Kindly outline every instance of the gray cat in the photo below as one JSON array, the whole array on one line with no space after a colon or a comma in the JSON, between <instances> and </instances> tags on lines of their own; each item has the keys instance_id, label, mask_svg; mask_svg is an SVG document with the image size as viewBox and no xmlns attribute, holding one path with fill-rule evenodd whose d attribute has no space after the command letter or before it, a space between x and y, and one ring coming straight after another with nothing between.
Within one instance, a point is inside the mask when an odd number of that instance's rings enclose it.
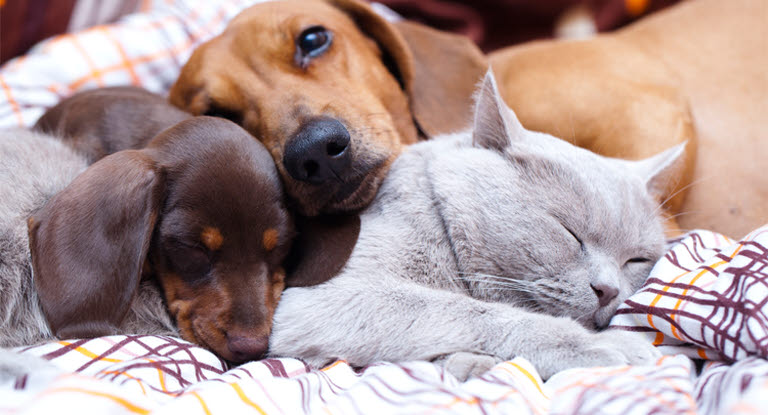
<instances>
[{"instance_id":1,"label":"gray cat","mask_svg":"<svg viewBox=\"0 0 768 415\"><path fill-rule=\"evenodd\" d=\"M339 274L321 285L286 289L276 312L269 355L300 357L316 368L339 358L359 367L378 361L439 360L460 378L483 371L497 361L522 355L534 364L544 379L566 368L649 363L660 355L652 345L635 333L610 330L596 332L591 329L604 328L620 303L639 288L663 251L665 238L658 212L658 190L681 159L683 145L638 162L605 158L548 135L525 130L499 96L492 74L487 74L477 94L473 130L413 145L395 161L373 204L362 213L360 236L348 261Z\"/></svg>"}]
</instances>

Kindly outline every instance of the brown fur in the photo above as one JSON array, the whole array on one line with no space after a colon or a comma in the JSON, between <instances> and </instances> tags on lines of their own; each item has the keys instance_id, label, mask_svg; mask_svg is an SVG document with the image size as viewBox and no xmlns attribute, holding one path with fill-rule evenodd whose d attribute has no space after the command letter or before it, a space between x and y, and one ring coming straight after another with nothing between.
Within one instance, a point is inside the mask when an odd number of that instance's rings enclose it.
<instances>
[{"instance_id":1,"label":"brown fur","mask_svg":"<svg viewBox=\"0 0 768 415\"><path fill-rule=\"evenodd\" d=\"M33 129L59 137L70 146L85 156L91 163L120 150L142 148L161 131L183 120L188 119L191 115L172 106L162 97L140 88L129 86L121 86L94 89L75 94L63 100L47 111L36 123Z\"/></svg>"},{"instance_id":2,"label":"brown fur","mask_svg":"<svg viewBox=\"0 0 768 415\"><path fill-rule=\"evenodd\" d=\"M145 149L120 151L95 163L37 212L29 222L30 246L36 286L43 312L56 337L88 337L117 333L135 295L141 279L156 278L163 290L167 306L184 338L210 348L227 360L239 362L259 357L267 348L272 316L284 283L281 265L293 235L292 222L284 206L280 181L269 154L250 135L229 121L208 117L198 117L182 122L155 137ZM262 236L267 229L278 229L279 239L272 251L262 248Z\"/></svg>"},{"instance_id":3,"label":"brown fur","mask_svg":"<svg viewBox=\"0 0 768 415\"><path fill-rule=\"evenodd\" d=\"M286 0L256 4L233 19L223 33L198 48L188 61L170 92L170 102L192 113L224 116L235 121L264 142L277 164L288 193L304 214L348 212L362 209L372 200L384 175L404 144L414 143L421 137L458 130L468 126L472 90L487 68L484 57L472 43L463 37L443 33L412 23L391 24L373 12L367 4L356 0ZM311 121L326 117L340 122L350 134L350 167L332 179L318 184L293 178L284 164L287 146ZM326 52L306 62L297 60L297 38L307 28L320 25L334 35Z\"/></svg>"},{"instance_id":4,"label":"brown fur","mask_svg":"<svg viewBox=\"0 0 768 415\"><path fill-rule=\"evenodd\" d=\"M766 104L768 93L768 54L766 47L765 3L754 0L738 0L725 6L717 0L688 1L647 18L619 31L583 41L543 41L513 47L496 52L489 58L504 98L527 128L556 135L603 155L636 159L647 157L686 140L686 163L666 189L671 198L665 205L670 235L681 229L706 228L739 238L768 220L768 176L761 170L768 148L764 125L768 115Z\"/></svg>"}]
</instances>

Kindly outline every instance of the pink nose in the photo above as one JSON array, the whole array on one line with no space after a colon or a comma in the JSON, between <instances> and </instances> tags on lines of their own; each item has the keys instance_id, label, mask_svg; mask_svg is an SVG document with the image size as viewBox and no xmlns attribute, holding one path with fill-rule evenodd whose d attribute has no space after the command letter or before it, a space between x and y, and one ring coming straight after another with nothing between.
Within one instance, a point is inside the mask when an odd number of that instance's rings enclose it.
<instances>
[{"instance_id":1,"label":"pink nose","mask_svg":"<svg viewBox=\"0 0 768 415\"><path fill-rule=\"evenodd\" d=\"M239 363L259 359L266 353L269 345L268 336L251 337L237 336L228 337L228 348L232 356L232 360Z\"/></svg>"},{"instance_id":2,"label":"pink nose","mask_svg":"<svg viewBox=\"0 0 768 415\"><path fill-rule=\"evenodd\" d=\"M613 299L617 297L618 293L618 288L611 285L605 284L590 284L593 290L598 298L598 301L601 308L609 304Z\"/></svg>"}]
</instances>

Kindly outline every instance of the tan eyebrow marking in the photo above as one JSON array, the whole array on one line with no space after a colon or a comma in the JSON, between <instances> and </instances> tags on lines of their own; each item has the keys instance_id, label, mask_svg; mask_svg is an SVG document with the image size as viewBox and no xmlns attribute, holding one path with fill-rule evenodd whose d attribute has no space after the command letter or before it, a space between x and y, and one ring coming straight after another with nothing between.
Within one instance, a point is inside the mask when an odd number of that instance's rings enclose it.
<instances>
[{"instance_id":1,"label":"tan eyebrow marking","mask_svg":"<svg viewBox=\"0 0 768 415\"><path fill-rule=\"evenodd\" d=\"M204 245L209 249L213 251L220 249L223 243L224 239L220 232L217 228L213 227L205 227L201 233L200 237Z\"/></svg>"},{"instance_id":2,"label":"tan eyebrow marking","mask_svg":"<svg viewBox=\"0 0 768 415\"><path fill-rule=\"evenodd\" d=\"M269 251L273 250L277 245L279 237L279 233L275 228L270 228L263 232L263 245L266 250Z\"/></svg>"}]
</instances>

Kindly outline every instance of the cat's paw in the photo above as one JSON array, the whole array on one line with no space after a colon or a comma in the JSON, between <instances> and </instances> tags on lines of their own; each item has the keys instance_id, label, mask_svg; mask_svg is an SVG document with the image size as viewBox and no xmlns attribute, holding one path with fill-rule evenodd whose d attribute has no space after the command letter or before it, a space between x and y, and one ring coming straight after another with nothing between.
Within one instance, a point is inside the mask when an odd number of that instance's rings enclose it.
<instances>
[{"instance_id":1,"label":"cat's paw","mask_svg":"<svg viewBox=\"0 0 768 415\"><path fill-rule=\"evenodd\" d=\"M443 366L446 371L450 373L460 381L464 381L473 376L479 376L486 372L503 360L494 356L469 352L457 352L442 357L433 361L435 363Z\"/></svg>"},{"instance_id":2,"label":"cat's paw","mask_svg":"<svg viewBox=\"0 0 768 415\"><path fill-rule=\"evenodd\" d=\"M652 365L662 354L641 334L618 330L608 330L598 333L573 330L564 335L557 336L556 341L549 343L540 343L537 353L533 353L527 356L536 367L542 378L547 379L559 371L574 368L581 368L632 365Z\"/></svg>"},{"instance_id":3,"label":"cat's paw","mask_svg":"<svg viewBox=\"0 0 768 415\"><path fill-rule=\"evenodd\" d=\"M596 339L591 352L605 356L605 361L604 366L625 365L650 365L655 363L662 355L655 346L649 342L645 336L639 333L630 332L621 330L608 330L594 334Z\"/></svg>"}]
</instances>

